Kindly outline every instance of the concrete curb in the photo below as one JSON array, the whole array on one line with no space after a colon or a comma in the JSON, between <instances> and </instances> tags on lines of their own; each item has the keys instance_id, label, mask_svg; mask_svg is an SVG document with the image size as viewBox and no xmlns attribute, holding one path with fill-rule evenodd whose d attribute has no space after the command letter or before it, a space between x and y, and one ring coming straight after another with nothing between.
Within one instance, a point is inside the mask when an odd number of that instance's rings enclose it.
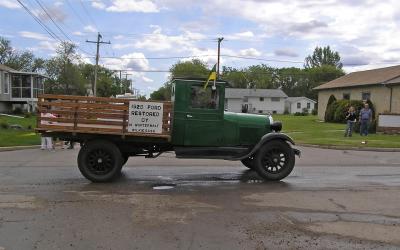
<instances>
[{"instance_id":1,"label":"concrete curb","mask_svg":"<svg viewBox=\"0 0 400 250\"><path fill-rule=\"evenodd\" d=\"M400 148L383 148L363 147L356 147L344 146L324 145L303 144L296 144L296 145L304 147L319 148L324 149L343 150L363 151L385 152L400 152Z\"/></svg>"},{"instance_id":2,"label":"concrete curb","mask_svg":"<svg viewBox=\"0 0 400 250\"><path fill-rule=\"evenodd\" d=\"M4 147L0 147L0 152L11 151L22 150L29 149L33 149L40 148L40 145L33 145L31 146L16 146Z\"/></svg>"}]
</instances>

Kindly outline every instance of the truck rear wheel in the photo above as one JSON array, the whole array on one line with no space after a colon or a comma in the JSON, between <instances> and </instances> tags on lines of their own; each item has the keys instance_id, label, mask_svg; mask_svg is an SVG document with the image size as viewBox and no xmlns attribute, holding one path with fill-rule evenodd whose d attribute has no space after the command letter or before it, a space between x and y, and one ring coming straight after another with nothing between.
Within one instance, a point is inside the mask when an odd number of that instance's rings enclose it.
<instances>
[{"instance_id":1,"label":"truck rear wheel","mask_svg":"<svg viewBox=\"0 0 400 250\"><path fill-rule=\"evenodd\" d=\"M78 157L78 165L79 169L83 176L93 182L109 182L116 178L116 177L120 175L123 163L123 159L120 151L116 145L110 142L97 140L98 141L91 141L85 144L80 150Z\"/></svg>"},{"instance_id":2,"label":"truck rear wheel","mask_svg":"<svg viewBox=\"0 0 400 250\"><path fill-rule=\"evenodd\" d=\"M294 167L295 161L295 155L293 150L289 144L283 141L279 140L276 140L265 143L258 151L254 160L254 168L260 176L267 180L271 180L276 181L280 180L286 177L290 174Z\"/></svg>"}]
</instances>

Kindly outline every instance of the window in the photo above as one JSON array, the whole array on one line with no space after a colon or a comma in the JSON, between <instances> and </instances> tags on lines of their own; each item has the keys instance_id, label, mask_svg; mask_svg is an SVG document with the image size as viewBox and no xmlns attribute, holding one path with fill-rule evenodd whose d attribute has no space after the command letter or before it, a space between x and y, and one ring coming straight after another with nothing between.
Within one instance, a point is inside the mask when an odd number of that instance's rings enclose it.
<instances>
[{"instance_id":1,"label":"window","mask_svg":"<svg viewBox=\"0 0 400 250\"><path fill-rule=\"evenodd\" d=\"M33 96L31 97L35 98L39 97L37 96L44 93L43 78L41 77L34 77L33 82Z\"/></svg>"},{"instance_id":2,"label":"window","mask_svg":"<svg viewBox=\"0 0 400 250\"><path fill-rule=\"evenodd\" d=\"M261 110L259 110L258 113L261 114L264 112Z\"/></svg>"},{"instance_id":3,"label":"window","mask_svg":"<svg viewBox=\"0 0 400 250\"><path fill-rule=\"evenodd\" d=\"M275 110L271 113L276 114L277 114L277 111Z\"/></svg>"},{"instance_id":4,"label":"window","mask_svg":"<svg viewBox=\"0 0 400 250\"><path fill-rule=\"evenodd\" d=\"M279 102L280 100L280 98L278 97L271 97L271 101L274 102Z\"/></svg>"},{"instance_id":5,"label":"window","mask_svg":"<svg viewBox=\"0 0 400 250\"><path fill-rule=\"evenodd\" d=\"M264 101L264 97L260 97L259 99L261 103L262 102Z\"/></svg>"},{"instance_id":6,"label":"window","mask_svg":"<svg viewBox=\"0 0 400 250\"><path fill-rule=\"evenodd\" d=\"M350 100L350 93L343 93L343 99L346 100Z\"/></svg>"},{"instance_id":7,"label":"window","mask_svg":"<svg viewBox=\"0 0 400 250\"><path fill-rule=\"evenodd\" d=\"M12 92L12 98L31 98L31 76L29 75L13 75L12 78L11 86Z\"/></svg>"},{"instance_id":8,"label":"window","mask_svg":"<svg viewBox=\"0 0 400 250\"><path fill-rule=\"evenodd\" d=\"M299 101L297 104L297 109L300 109L301 107L301 103Z\"/></svg>"},{"instance_id":9,"label":"window","mask_svg":"<svg viewBox=\"0 0 400 250\"><path fill-rule=\"evenodd\" d=\"M308 101L307 105L307 109L310 109L311 107L311 105Z\"/></svg>"},{"instance_id":10,"label":"window","mask_svg":"<svg viewBox=\"0 0 400 250\"><path fill-rule=\"evenodd\" d=\"M363 92L362 95L362 100L370 100L371 95L370 92Z\"/></svg>"},{"instance_id":11,"label":"window","mask_svg":"<svg viewBox=\"0 0 400 250\"><path fill-rule=\"evenodd\" d=\"M248 102L248 97L243 97L243 102Z\"/></svg>"},{"instance_id":12,"label":"window","mask_svg":"<svg viewBox=\"0 0 400 250\"><path fill-rule=\"evenodd\" d=\"M190 106L191 108L210 109L218 109L219 107L219 94L218 90L213 91L210 87L205 89L203 87L199 86L191 86L191 102Z\"/></svg>"},{"instance_id":13,"label":"window","mask_svg":"<svg viewBox=\"0 0 400 250\"><path fill-rule=\"evenodd\" d=\"M4 76L4 84L3 82L4 86L4 94L9 94L9 86L10 78L8 73L5 73Z\"/></svg>"}]
</instances>

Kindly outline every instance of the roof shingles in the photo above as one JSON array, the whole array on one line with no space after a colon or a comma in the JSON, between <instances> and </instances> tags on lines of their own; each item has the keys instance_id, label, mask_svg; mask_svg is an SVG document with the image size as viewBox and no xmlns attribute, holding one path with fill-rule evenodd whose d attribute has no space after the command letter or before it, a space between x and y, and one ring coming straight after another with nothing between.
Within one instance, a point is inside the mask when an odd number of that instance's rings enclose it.
<instances>
[{"instance_id":1,"label":"roof shingles","mask_svg":"<svg viewBox=\"0 0 400 250\"><path fill-rule=\"evenodd\" d=\"M339 88L351 87L355 86L372 85L381 84L400 76L400 65L395 66L370 70L355 72L346 75L326 83L314 88L316 90Z\"/></svg>"}]
</instances>

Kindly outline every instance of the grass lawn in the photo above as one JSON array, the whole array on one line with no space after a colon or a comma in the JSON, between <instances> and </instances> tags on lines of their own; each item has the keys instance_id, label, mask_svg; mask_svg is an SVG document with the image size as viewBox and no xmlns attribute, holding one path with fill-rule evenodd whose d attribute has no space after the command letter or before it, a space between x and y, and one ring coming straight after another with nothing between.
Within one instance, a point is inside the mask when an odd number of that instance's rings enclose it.
<instances>
[{"instance_id":1,"label":"grass lawn","mask_svg":"<svg viewBox=\"0 0 400 250\"><path fill-rule=\"evenodd\" d=\"M366 137L361 137L358 133L353 133L353 137L344 137L345 124L341 124L320 122L316 116L273 115L274 120L282 121L283 125L283 132L286 133L294 139L296 143L304 144L325 145L350 146L355 147L368 147L391 148L400 148L400 135L371 134ZM366 144L362 144L361 141L366 141Z\"/></svg>"},{"instance_id":2,"label":"grass lawn","mask_svg":"<svg viewBox=\"0 0 400 250\"><path fill-rule=\"evenodd\" d=\"M34 129L36 126L36 117L34 116L30 118L23 118L23 119L4 116L0 115L0 123L6 123L10 125L18 124L22 126L24 130L6 129L0 128L0 147L13 146L36 145L40 144L40 135L35 133ZM31 129L27 128L31 125Z\"/></svg>"}]
</instances>

